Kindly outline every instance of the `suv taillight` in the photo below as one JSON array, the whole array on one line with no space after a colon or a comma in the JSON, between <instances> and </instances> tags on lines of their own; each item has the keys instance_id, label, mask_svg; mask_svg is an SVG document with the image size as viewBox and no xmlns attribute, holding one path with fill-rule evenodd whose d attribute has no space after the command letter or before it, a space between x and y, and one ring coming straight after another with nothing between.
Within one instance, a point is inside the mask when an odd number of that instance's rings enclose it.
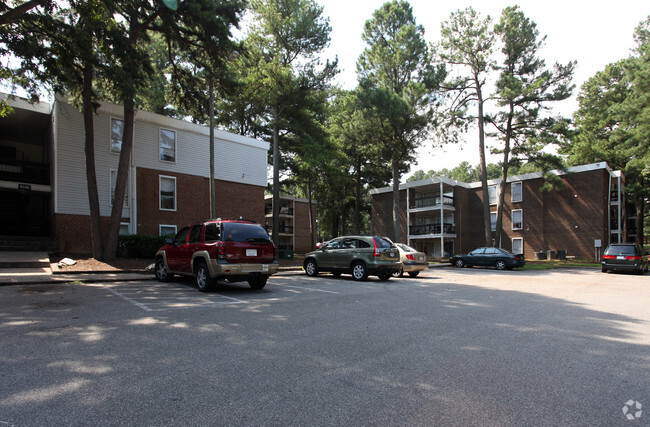
<instances>
[{"instance_id":1,"label":"suv taillight","mask_svg":"<svg viewBox=\"0 0 650 427\"><path fill-rule=\"evenodd\" d=\"M612 255L605 255L604 254L603 259L616 259L616 256Z\"/></svg>"},{"instance_id":2,"label":"suv taillight","mask_svg":"<svg viewBox=\"0 0 650 427\"><path fill-rule=\"evenodd\" d=\"M223 242L219 242L216 247L216 252L218 260L219 259L224 259L226 258L225 253L225 243Z\"/></svg>"},{"instance_id":3,"label":"suv taillight","mask_svg":"<svg viewBox=\"0 0 650 427\"><path fill-rule=\"evenodd\" d=\"M642 257L640 256L626 256L625 259L628 260L632 260L641 261L642 259Z\"/></svg>"},{"instance_id":4,"label":"suv taillight","mask_svg":"<svg viewBox=\"0 0 650 427\"><path fill-rule=\"evenodd\" d=\"M378 248L376 240L373 238L374 249L373 254L374 257L379 257L380 255L379 248Z\"/></svg>"}]
</instances>

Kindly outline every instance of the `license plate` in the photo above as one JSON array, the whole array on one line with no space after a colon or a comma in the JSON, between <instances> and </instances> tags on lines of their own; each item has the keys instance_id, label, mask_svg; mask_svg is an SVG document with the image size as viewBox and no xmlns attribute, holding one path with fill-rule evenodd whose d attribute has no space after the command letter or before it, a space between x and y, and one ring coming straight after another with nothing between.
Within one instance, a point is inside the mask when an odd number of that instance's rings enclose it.
<instances>
[{"instance_id":1,"label":"license plate","mask_svg":"<svg viewBox=\"0 0 650 427\"><path fill-rule=\"evenodd\" d=\"M257 255L257 249L246 249L246 256L252 257L256 257Z\"/></svg>"},{"instance_id":2,"label":"license plate","mask_svg":"<svg viewBox=\"0 0 650 427\"><path fill-rule=\"evenodd\" d=\"M617 256L617 259L620 260L624 260L625 258L625 256Z\"/></svg>"}]
</instances>

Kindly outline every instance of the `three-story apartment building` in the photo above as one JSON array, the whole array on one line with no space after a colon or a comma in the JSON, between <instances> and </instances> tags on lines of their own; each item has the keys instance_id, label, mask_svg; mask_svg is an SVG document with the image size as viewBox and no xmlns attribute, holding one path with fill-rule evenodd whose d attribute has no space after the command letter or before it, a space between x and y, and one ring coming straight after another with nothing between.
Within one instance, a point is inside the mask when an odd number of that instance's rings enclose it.
<instances>
[{"instance_id":1,"label":"three-story apartment building","mask_svg":"<svg viewBox=\"0 0 650 427\"><path fill-rule=\"evenodd\" d=\"M493 244L531 258L539 253L558 252L582 259L598 259L601 251L608 243L625 241L623 188L624 178L620 171L612 171L605 162L569 168L566 172L555 171L562 181L562 189L545 191L542 172L509 177L505 187L502 232L501 236L494 236L501 179L489 181L488 188ZM400 184L400 219L402 240L431 256L442 257L469 251L485 244L483 212L483 193L480 183L467 183L441 177ZM392 237L392 186L372 190L372 233Z\"/></svg>"},{"instance_id":2,"label":"three-story apartment building","mask_svg":"<svg viewBox=\"0 0 650 427\"><path fill-rule=\"evenodd\" d=\"M19 99L10 101L15 109L14 114L0 120L0 188L3 200L11 200L0 213L0 224L12 224L1 231L0 235L38 235L55 237L60 252L90 253L90 221L85 160L83 115L75 108L58 97L52 105L42 103L33 105ZM210 217L209 188L209 129L204 126L144 111L137 110L135 118L134 139L121 223L123 234L165 235L175 233L181 226ZM267 142L217 130L215 134L215 186L216 216L251 219L263 224L264 218L264 193L267 183ZM122 106L102 102L94 118L95 163L102 224L106 233L111 212L124 126Z\"/></svg>"}]
</instances>

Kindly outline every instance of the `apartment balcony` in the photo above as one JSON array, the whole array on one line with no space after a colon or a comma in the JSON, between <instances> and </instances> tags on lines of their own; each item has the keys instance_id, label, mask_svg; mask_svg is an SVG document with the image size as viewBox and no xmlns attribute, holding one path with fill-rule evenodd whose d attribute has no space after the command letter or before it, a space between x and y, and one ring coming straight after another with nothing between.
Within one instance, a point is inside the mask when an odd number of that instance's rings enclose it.
<instances>
[{"instance_id":1,"label":"apartment balcony","mask_svg":"<svg viewBox=\"0 0 650 427\"><path fill-rule=\"evenodd\" d=\"M455 207L455 202L453 197L449 196L444 196L435 195L437 196L417 197L411 199L409 205L409 209L414 210L419 209L447 207L447 208L451 208Z\"/></svg>"},{"instance_id":2,"label":"apartment balcony","mask_svg":"<svg viewBox=\"0 0 650 427\"><path fill-rule=\"evenodd\" d=\"M409 232L410 236L428 235L455 234L455 226L452 224L423 224L421 225L413 225L409 226Z\"/></svg>"}]
</instances>

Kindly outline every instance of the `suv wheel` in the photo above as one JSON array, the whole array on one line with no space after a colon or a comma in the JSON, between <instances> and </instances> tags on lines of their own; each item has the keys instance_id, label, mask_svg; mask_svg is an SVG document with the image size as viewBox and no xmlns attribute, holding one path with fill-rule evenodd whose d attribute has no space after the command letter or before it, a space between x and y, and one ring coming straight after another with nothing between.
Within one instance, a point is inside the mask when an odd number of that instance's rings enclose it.
<instances>
[{"instance_id":1,"label":"suv wheel","mask_svg":"<svg viewBox=\"0 0 650 427\"><path fill-rule=\"evenodd\" d=\"M155 268L154 272L157 279L162 282L167 282L171 280L173 276L172 274L167 272L165 265L165 264L162 258L158 258L155 264Z\"/></svg>"},{"instance_id":2,"label":"suv wheel","mask_svg":"<svg viewBox=\"0 0 650 427\"><path fill-rule=\"evenodd\" d=\"M313 277L317 275L318 275L318 267L315 260L311 259L309 259L305 262L304 269L305 271L308 276Z\"/></svg>"},{"instance_id":3,"label":"suv wheel","mask_svg":"<svg viewBox=\"0 0 650 427\"><path fill-rule=\"evenodd\" d=\"M267 280L268 276L261 276L248 280L248 282L250 287L255 290L259 290L265 287Z\"/></svg>"},{"instance_id":4,"label":"suv wheel","mask_svg":"<svg viewBox=\"0 0 650 427\"><path fill-rule=\"evenodd\" d=\"M394 277L402 277L403 275L403 269L401 268L398 270L393 272L392 275Z\"/></svg>"},{"instance_id":5,"label":"suv wheel","mask_svg":"<svg viewBox=\"0 0 650 427\"><path fill-rule=\"evenodd\" d=\"M206 292L212 289L213 285L213 280L205 263L206 262L200 262L195 268L195 281L199 291Z\"/></svg>"},{"instance_id":6,"label":"suv wheel","mask_svg":"<svg viewBox=\"0 0 650 427\"><path fill-rule=\"evenodd\" d=\"M354 280L359 281L363 281L367 279L368 275L367 269L364 263L360 262L357 262L352 265L352 275Z\"/></svg>"}]
</instances>

